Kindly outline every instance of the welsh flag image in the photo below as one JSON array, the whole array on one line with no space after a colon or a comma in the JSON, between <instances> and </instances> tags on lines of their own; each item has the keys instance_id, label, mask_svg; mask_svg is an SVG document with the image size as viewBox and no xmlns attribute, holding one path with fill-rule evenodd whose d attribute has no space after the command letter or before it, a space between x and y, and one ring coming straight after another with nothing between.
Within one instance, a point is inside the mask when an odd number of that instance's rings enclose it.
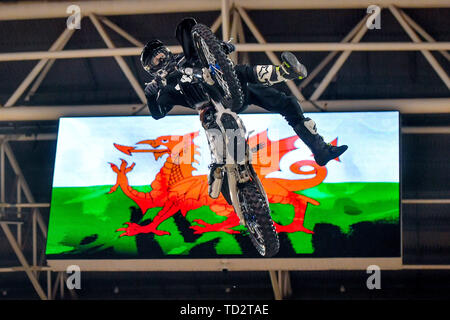
<instances>
[{"instance_id":1,"label":"welsh flag image","mask_svg":"<svg viewBox=\"0 0 450 320\"><path fill-rule=\"evenodd\" d=\"M205 133L197 115L168 116L158 121L148 117L60 118L53 183L49 229L46 252L48 257L81 259L170 258L259 257L251 243L246 228L239 224L239 219L221 194L218 199L211 199L208 195L207 175L211 157ZM277 257L400 257L399 154L399 114L394 112L305 113L316 122L318 131L328 143L339 145L345 144L350 147L341 157L333 160L323 167L317 165L311 152L282 117L274 114L240 114L249 135L248 142L253 151L252 162L268 196L272 218L280 238L280 251Z\"/></svg>"}]
</instances>

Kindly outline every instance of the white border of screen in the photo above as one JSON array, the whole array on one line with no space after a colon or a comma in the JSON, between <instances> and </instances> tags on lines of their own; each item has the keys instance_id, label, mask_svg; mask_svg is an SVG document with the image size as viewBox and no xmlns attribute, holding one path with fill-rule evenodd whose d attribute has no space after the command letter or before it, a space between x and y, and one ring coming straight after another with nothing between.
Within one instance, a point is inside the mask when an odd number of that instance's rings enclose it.
<instances>
[{"instance_id":1,"label":"white border of screen","mask_svg":"<svg viewBox=\"0 0 450 320\"><path fill-rule=\"evenodd\" d=\"M402 219L401 200L402 196L401 187L402 183L401 160L401 120L399 115L399 173L400 177L399 190L399 203L400 215L399 219L400 227L400 257L334 258L304 258L300 257L290 258L244 258L230 259L221 257L215 258L198 258L194 259L178 258L156 259L48 259L46 263L55 271L66 271L68 266L73 265L79 266L81 271L200 271L247 271L290 270L315 271L338 270L366 270L370 265L375 265L384 270L397 270L402 269L403 245ZM379 111L382 112L394 112L392 111ZM364 113L362 112L350 112L353 113ZM328 112L331 113L341 113L339 112ZM171 115L171 117L176 117L176 115Z\"/></svg>"}]
</instances>

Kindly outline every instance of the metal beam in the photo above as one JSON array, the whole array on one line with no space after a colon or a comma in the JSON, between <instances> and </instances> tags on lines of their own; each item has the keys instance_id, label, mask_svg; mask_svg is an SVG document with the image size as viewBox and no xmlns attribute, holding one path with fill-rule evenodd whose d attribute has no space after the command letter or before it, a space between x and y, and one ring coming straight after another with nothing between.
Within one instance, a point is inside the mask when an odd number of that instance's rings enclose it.
<instances>
[{"instance_id":1,"label":"metal beam","mask_svg":"<svg viewBox=\"0 0 450 320\"><path fill-rule=\"evenodd\" d=\"M140 85L131 71L128 65L122 57L118 56L113 56L121 69L140 99L144 104L147 103L147 99L146 99L144 91ZM97 30L101 36L108 48L113 49L115 48L115 46L94 14L90 14L89 17Z\"/></svg>"},{"instance_id":2,"label":"metal beam","mask_svg":"<svg viewBox=\"0 0 450 320\"><path fill-rule=\"evenodd\" d=\"M233 8L232 22L230 34L230 40L232 39L235 44L237 43L238 37L238 27L239 21L238 23L239 15ZM230 56L231 60L235 63L233 64L238 64L238 53L239 52L235 51L230 54Z\"/></svg>"},{"instance_id":3,"label":"metal beam","mask_svg":"<svg viewBox=\"0 0 450 320\"><path fill-rule=\"evenodd\" d=\"M237 18L237 32L239 40L235 43L244 44L246 43L246 39L244 30L242 22L242 20L239 14L235 12L235 14ZM243 52L242 57L242 64L249 64L249 56L248 52ZM239 52L239 50L237 50L236 53Z\"/></svg>"},{"instance_id":4,"label":"metal beam","mask_svg":"<svg viewBox=\"0 0 450 320\"><path fill-rule=\"evenodd\" d=\"M405 199L401 200L402 205L403 204L450 204L450 199Z\"/></svg>"},{"instance_id":5,"label":"metal beam","mask_svg":"<svg viewBox=\"0 0 450 320\"><path fill-rule=\"evenodd\" d=\"M65 278L64 280L64 272L61 272L60 283L59 287L60 291L60 298L63 299L64 297L64 291L65 287L64 282Z\"/></svg>"},{"instance_id":6,"label":"metal beam","mask_svg":"<svg viewBox=\"0 0 450 320\"><path fill-rule=\"evenodd\" d=\"M17 247L19 248L20 252L23 248L21 244L22 243L21 238L21 228L24 222L20 221L14 221L0 220L0 222L8 226L11 225L16 225L17 229ZM10 272L25 271L25 269L22 265L22 267L6 267L0 268L0 272ZM36 273L35 272L31 266L34 275Z\"/></svg>"},{"instance_id":7,"label":"metal beam","mask_svg":"<svg viewBox=\"0 0 450 320\"><path fill-rule=\"evenodd\" d=\"M440 65L435 58L429 51L425 50L421 50L422 53L427 60L447 87L450 90L450 79L445 71ZM391 12L412 40L416 43L420 43L422 42L415 32L412 29L405 20L398 9L394 6L390 5L389 8Z\"/></svg>"},{"instance_id":8,"label":"metal beam","mask_svg":"<svg viewBox=\"0 0 450 320\"><path fill-rule=\"evenodd\" d=\"M311 43L275 43L253 44L254 43L238 44L236 47L237 51L246 52L255 52L272 51L276 52L287 51L308 51L312 52L335 51L406 51L435 50L450 50L450 42L440 42L430 43L424 42L420 43L400 42L380 42L346 43L335 42L337 43L325 42L321 43L313 42Z\"/></svg>"},{"instance_id":9,"label":"metal beam","mask_svg":"<svg viewBox=\"0 0 450 320\"><path fill-rule=\"evenodd\" d=\"M437 127L402 127L400 131L404 134L450 134L450 126L439 126Z\"/></svg>"},{"instance_id":10,"label":"metal beam","mask_svg":"<svg viewBox=\"0 0 450 320\"><path fill-rule=\"evenodd\" d=\"M309 43L306 42L302 43L265 43L261 44L249 43L244 43L236 44L236 51L241 52L263 52L270 51L274 52L289 51L319 52L340 51L418 51L422 50L435 51L450 50L450 42L437 42L433 43L427 42L416 43L404 42L379 42L349 43L329 42L321 43L313 42ZM47 59L63 59L86 58L96 58L120 56L139 56L143 48L133 47L124 47L111 49L107 48L97 49L87 49L56 51L52 52L48 51L14 52L8 53L0 53L0 62L11 61L21 61ZM174 53L181 53L181 46L166 46Z\"/></svg>"},{"instance_id":11,"label":"metal beam","mask_svg":"<svg viewBox=\"0 0 450 320\"><path fill-rule=\"evenodd\" d=\"M37 266L37 230L36 226L37 224L37 213L35 209L34 209L32 213L32 265L33 267ZM34 271L33 272L36 278L37 277L37 273L38 272Z\"/></svg>"},{"instance_id":12,"label":"metal beam","mask_svg":"<svg viewBox=\"0 0 450 320\"><path fill-rule=\"evenodd\" d=\"M450 270L450 265L404 265L403 264L402 269L408 269L425 270Z\"/></svg>"},{"instance_id":13,"label":"metal beam","mask_svg":"<svg viewBox=\"0 0 450 320\"><path fill-rule=\"evenodd\" d=\"M10 147L8 142L5 142L4 145L5 153L14 172L19 178L22 188L26 198L29 203L35 203L35 200L27 183L25 178L15 157ZM47 227L45 223L42 218L41 214L38 211L37 218L37 222L45 238L47 238ZM3 109L5 110L16 109L14 108Z\"/></svg>"},{"instance_id":14,"label":"metal beam","mask_svg":"<svg viewBox=\"0 0 450 320\"><path fill-rule=\"evenodd\" d=\"M401 9L401 14L408 24L418 33L426 40L429 42L435 43L436 42L434 38L430 35L421 27L409 16L402 10ZM450 54L446 51L439 51L449 62L450 60Z\"/></svg>"},{"instance_id":15,"label":"metal beam","mask_svg":"<svg viewBox=\"0 0 450 320\"><path fill-rule=\"evenodd\" d=\"M16 241L10 230L8 224L0 222L0 225L16 255L24 269L24 270L31 282L34 288L42 300L47 300L47 297L44 292L42 288L34 275L32 270Z\"/></svg>"},{"instance_id":16,"label":"metal beam","mask_svg":"<svg viewBox=\"0 0 450 320\"><path fill-rule=\"evenodd\" d=\"M97 14L110 16L117 15L126 15L183 12L216 11L221 11L221 0L192 0L188 1L182 0L154 0L150 1L142 0L113 0L107 1L95 0L93 1L77 1L76 4L80 6L82 14L86 16L92 13ZM234 3L247 9L271 10L308 9L365 9L370 5L374 4L372 0L342 0L338 1L322 0L279 0L275 1L271 0L234 0ZM67 18L66 8L75 3L71 1L60 1L32 2L21 1L13 3L4 3L0 4L0 20L46 19L51 18ZM375 3L381 7L386 7L391 4L405 8L439 8L450 7L449 1L443 0L379 0Z\"/></svg>"},{"instance_id":17,"label":"metal beam","mask_svg":"<svg viewBox=\"0 0 450 320\"><path fill-rule=\"evenodd\" d=\"M116 115L130 116L143 106L139 104L134 104L124 105L118 104L120 105L110 105L64 106L59 107L53 106L30 107L26 106L10 108L4 108L0 109L0 119L4 121L51 120L57 120L61 117L69 116L73 117L80 116L118 116ZM138 113L138 115L149 115L149 111L145 109ZM21 136L24 140L27 137ZM34 140L33 136L29 139Z\"/></svg>"},{"instance_id":18,"label":"metal beam","mask_svg":"<svg viewBox=\"0 0 450 320\"><path fill-rule=\"evenodd\" d=\"M47 270L47 296L48 300L52 300L51 287L51 281L52 279L51 274L51 270Z\"/></svg>"},{"instance_id":19,"label":"metal beam","mask_svg":"<svg viewBox=\"0 0 450 320\"><path fill-rule=\"evenodd\" d=\"M29 101L31 97L35 94L41 84L44 80L56 60L54 59L50 59L46 64L42 71L41 71L31 87L24 99L25 101ZM69 36L65 38L65 39L55 51L61 51L66 45L70 39L73 34L73 31Z\"/></svg>"},{"instance_id":20,"label":"metal beam","mask_svg":"<svg viewBox=\"0 0 450 320\"><path fill-rule=\"evenodd\" d=\"M114 0L106 1L98 0L96 1L77 1L76 4L80 7L82 15L87 16L91 14L97 14L106 16L163 13L206 11L219 11L221 7L220 0L192 0L188 1L182 0L154 0L150 1L142 0L129 0L125 1L119 0ZM0 4L0 20L46 19L51 18L68 18L66 11L67 7L75 3L70 1L46 2L42 2L34 3L25 1L12 4Z\"/></svg>"},{"instance_id":21,"label":"metal beam","mask_svg":"<svg viewBox=\"0 0 450 320\"><path fill-rule=\"evenodd\" d=\"M22 234L22 227L23 223L19 223L15 226L17 226L17 242L20 248L23 249Z\"/></svg>"},{"instance_id":22,"label":"metal beam","mask_svg":"<svg viewBox=\"0 0 450 320\"><path fill-rule=\"evenodd\" d=\"M222 21L222 15L220 14L213 23L210 28L213 33L216 33L218 29L221 25Z\"/></svg>"},{"instance_id":23,"label":"metal beam","mask_svg":"<svg viewBox=\"0 0 450 320\"><path fill-rule=\"evenodd\" d=\"M275 300L282 300L282 294L279 285L277 277L276 271L272 270L269 271L270 278L274 293L274 296Z\"/></svg>"},{"instance_id":24,"label":"metal beam","mask_svg":"<svg viewBox=\"0 0 450 320\"><path fill-rule=\"evenodd\" d=\"M262 10L272 10L276 9L283 10L306 9L365 9L375 2L371 0L341 0L337 1L323 0L275 0L235 0L235 3L247 9ZM443 0L379 0L374 3L381 7L386 7L391 4L406 8L415 8L450 7L449 1Z\"/></svg>"},{"instance_id":25,"label":"metal beam","mask_svg":"<svg viewBox=\"0 0 450 320\"><path fill-rule=\"evenodd\" d=\"M50 207L50 203L18 203L14 204L6 203L0 203L0 208L46 208Z\"/></svg>"},{"instance_id":26,"label":"metal beam","mask_svg":"<svg viewBox=\"0 0 450 320\"><path fill-rule=\"evenodd\" d=\"M17 225L22 224L25 222L19 221L14 221L4 220L0 220L3 223L5 223L9 225Z\"/></svg>"},{"instance_id":27,"label":"metal beam","mask_svg":"<svg viewBox=\"0 0 450 320\"><path fill-rule=\"evenodd\" d=\"M448 109L450 104L450 98L418 98L416 99L395 99L351 100L320 100L313 103L306 101L302 102L302 107L305 112L317 112L317 106L327 111L370 111L393 110L399 111L403 113L448 113ZM34 121L57 120L61 117L92 116L130 116L143 106L139 104L129 105L85 105L63 106L41 106L37 107L17 106L13 108L6 108L0 109L0 118L3 121ZM52 140L55 134L39 134L34 136L18 135L14 135L8 136L8 140L28 141L33 140ZM180 106L175 106L168 114L197 114L194 110ZM263 113L268 112L263 109L252 104L244 113ZM145 109L135 115L149 115L148 110Z\"/></svg>"},{"instance_id":28,"label":"metal beam","mask_svg":"<svg viewBox=\"0 0 450 320\"><path fill-rule=\"evenodd\" d=\"M432 98L428 99L385 99L363 100L320 100L315 102L314 104L327 111L374 111L393 110L411 114L420 113L448 113L450 102L450 98ZM305 111L317 111L314 105L309 102L303 102L302 105Z\"/></svg>"},{"instance_id":29,"label":"metal beam","mask_svg":"<svg viewBox=\"0 0 450 320\"><path fill-rule=\"evenodd\" d=\"M257 52L261 52L269 50L274 51L283 51L287 50L294 51L328 51L332 50L341 51L349 50L354 51L416 51L424 49L429 50L450 50L450 42L426 43L417 44L406 42L385 42L352 44L346 43L315 43L281 43L251 44L249 43L236 45L236 51ZM88 58L96 58L116 56L138 56L143 48L128 47L110 49L106 48L98 49L65 50L61 52L37 51L2 53L0 55L0 62L11 61L21 61L42 59L46 58L59 59ZM180 46L167 46L173 53L181 53L182 50Z\"/></svg>"},{"instance_id":30,"label":"metal beam","mask_svg":"<svg viewBox=\"0 0 450 320\"><path fill-rule=\"evenodd\" d=\"M339 52L340 51L333 51L328 54L308 75L300 84L298 87L300 90L308 85L323 69ZM341 43L348 43L356 34L361 28L364 23L365 23L366 19L366 17L364 17L341 41Z\"/></svg>"},{"instance_id":31,"label":"metal beam","mask_svg":"<svg viewBox=\"0 0 450 320\"><path fill-rule=\"evenodd\" d=\"M86 58L112 57L115 56L136 56L140 55L142 48L132 47L126 47L124 48L119 48L111 49L107 48L99 49L66 50L59 52L38 51L32 52L25 52L3 53L0 54L0 62L9 61L16 61L35 60L48 58L51 59ZM172 52L177 53L181 52L181 47L174 48L174 47L168 46Z\"/></svg>"},{"instance_id":32,"label":"metal beam","mask_svg":"<svg viewBox=\"0 0 450 320\"><path fill-rule=\"evenodd\" d=\"M260 44L266 44L267 42L262 35L254 23L243 8L236 6L236 10L237 9L241 17L249 28L252 33L256 39ZM298 100L302 101L306 100L305 98L297 87L294 82L290 80L285 82L288 87L292 93ZM270 50L266 50L265 52L271 62L275 65L280 65L281 62L277 56Z\"/></svg>"},{"instance_id":33,"label":"metal beam","mask_svg":"<svg viewBox=\"0 0 450 320\"><path fill-rule=\"evenodd\" d=\"M57 272L57 275L54 283L52 293L51 295L52 299L50 300L54 300L56 297L57 291L60 284L60 279L62 275L62 272Z\"/></svg>"},{"instance_id":34,"label":"metal beam","mask_svg":"<svg viewBox=\"0 0 450 320\"><path fill-rule=\"evenodd\" d=\"M229 30L230 22L230 0L221 0L221 6L222 26L222 40L224 41L228 41L230 36L230 28Z\"/></svg>"},{"instance_id":35,"label":"metal beam","mask_svg":"<svg viewBox=\"0 0 450 320\"><path fill-rule=\"evenodd\" d=\"M442 126L432 127L426 126L428 127L401 127L401 134L450 134L450 126ZM57 139L57 133L53 134L38 134L31 137L29 136L13 134L14 135L0 135L0 139L5 139L5 141L30 141L43 140L52 141ZM22 208L37 207L48 207L51 205L48 203L22 203L18 200L19 203L15 204L7 204L7 207L14 207L21 211ZM254 106L250 106L248 112L252 113L261 111L262 109L258 107ZM404 102L406 106L409 103ZM0 204L0 208L3 204Z\"/></svg>"},{"instance_id":36,"label":"metal beam","mask_svg":"<svg viewBox=\"0 0 450 320\"><path fill-rule=\"evenodd\" d=\"M291 280L290 273L289 271L284 271L285 273L285 282L284 286L286 291L284 295L287 297L289 297L291 296L293 291L292 290Z\"/></svg>"},{"instance_id":37,"label":"metal beam","mask_svg":"<svg viewBox=\"0 0 450 320\"><path fill-rule=\"evenodd\" d=\"M6 141L26 141L47 140L55 140L58 134L54 133L38 133L36 134L31 135L23 134L0 134L0 140L4 139ZM18 190L21 190L20 183L20 179L18 182ZM20 194L18 191L18 201L20 204Z\"/></svg>"},{"instance_id":38,"label":"metal beam","mask_svg":"<svg viewBox=\"0 0 450 320\"><path fill-rule=\"evenodd\" d=\"M16 192L17 198L17 203L20 204L21 204L22 200L22 190L20 178L16 176L17 178L17 188ZM18 208L17 212L18 214L18 218L22 217L21 216L21 212L22 212L21 208ZM20 246L21 242L21 241L18 241ZM21 229L19 227L18 233ZM18 235L19 238L20 234L20 232Z\"/></svg>"},{"instance_id":39,"label":"metal beam","mask_svg":"<svg viewBox=\"0 0 450 320\"><path fill-rule=\"evenodd\" d=\"M106 17L102 16L99 16L98 19L114 31L120 35L131 43L138 47L142 48L145 45L140 41L138 40L123 29L114 23Z\"/></svg>"},{"instance_id":40,"label":"metal beam","mask_svg":"<svg viewBox=\"0 0 450 320\"><path fill-rule=\"evenodd\" d=\"M6 164L4 144L6 143L4 139L0 139L0 202L5 202L5 187L6 189L5 180L5 176L6 172L5 168ZM0 210L3 214L4 210L4 209Z\"/></svg>"},{"instance_id":41,"label":"metal beam","mask_svg":"<svg viewBox=\"0 0 450 320\"><path fill-rule=\"evenodd\" d=\"M348 50L341 53L341 54L330 69L311 96L310 100L314 101L318 100L321 95L325 91L329 84L336 75L350 55L352 51ZM351 43L358 43L366 33L368 29L364 23L362 25L356 34L351 41Z\"/></svg>"},{"instance_id":42,"label":"metal beam","mask_svg":"<svg viewBox=\"0 0 450 320\"><path fill-rule=\"evenodd\" d=\"M0 273L18 272L22 272L26 270L25 269L23 266L14 266L12 267L4 267L0 268ZM51 270L51 268L46 266L31 267L30 265L30 269L33 271L47 271ZM1 223L5 223L7 222L2 221ZM10 223L6 223L8 224L10 224Z\"/></svg>"},{"instance_id":43,"label":"metal beam","mask_svg":"<svg viewBox=\"0 0 450 320\"><path fill-rule=\"evenodd\" d=\"M290 275L288 270L285 271L281 270L279 271L278 272L278 282L280 290L282 297L287 297L291 295L292 293L292 288L290 282Z\"/></svg>"},{"instance_id":44,"label":"metal beam","mask_svg":"<svg viewBox=\"0 0 450 320\"><path fill-rule=\"evenodd\" d=\"M19 86L7 101L3 107L9 107L13 106L22 95L32 82L39 74L48 62L48 59L41 59L22 82ZM61 50L63 46L70 38L74 31L66 28L58 38L52 45L49 50L51 52L55 52Z\"/></svg>"}]
</instances>

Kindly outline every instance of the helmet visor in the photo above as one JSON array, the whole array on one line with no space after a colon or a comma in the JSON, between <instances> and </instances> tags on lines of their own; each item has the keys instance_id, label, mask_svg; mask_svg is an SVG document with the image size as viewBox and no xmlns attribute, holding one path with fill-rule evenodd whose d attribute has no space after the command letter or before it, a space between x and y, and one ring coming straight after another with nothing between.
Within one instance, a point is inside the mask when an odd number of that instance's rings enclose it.
<instances>
[{"instance_id":1,"label":"helmet visor","mask_svg":"<svg viewBox=\"0 0 450 320\"><path fill-rule=\"evenodd\" d=\"M159 50L158 50L151 56L145 61L144 69L149 72L155 72L163 68L169 63L170 59L170 54L167 50L163 49Z\"/></svg>"}]
</instances>

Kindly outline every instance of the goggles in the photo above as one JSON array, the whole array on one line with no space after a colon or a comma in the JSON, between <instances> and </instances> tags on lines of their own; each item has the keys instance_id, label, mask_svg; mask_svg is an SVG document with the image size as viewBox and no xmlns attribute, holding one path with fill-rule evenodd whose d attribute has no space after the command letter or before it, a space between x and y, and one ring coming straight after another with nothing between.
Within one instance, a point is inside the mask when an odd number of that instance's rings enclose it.
<instances>
[{"instance_id":1,"label":"goggles","mask_svg":"<svg viewBox=\"0 0 450 320\"><path fill-rule=\"evenodd\" d=\"M158 49L145 61L144 68L147 72L151 73L155 73L159 70L166 68L170 63L173 59L173 55L167 48L163 47Z\"/></svg>"}]
</instances>

